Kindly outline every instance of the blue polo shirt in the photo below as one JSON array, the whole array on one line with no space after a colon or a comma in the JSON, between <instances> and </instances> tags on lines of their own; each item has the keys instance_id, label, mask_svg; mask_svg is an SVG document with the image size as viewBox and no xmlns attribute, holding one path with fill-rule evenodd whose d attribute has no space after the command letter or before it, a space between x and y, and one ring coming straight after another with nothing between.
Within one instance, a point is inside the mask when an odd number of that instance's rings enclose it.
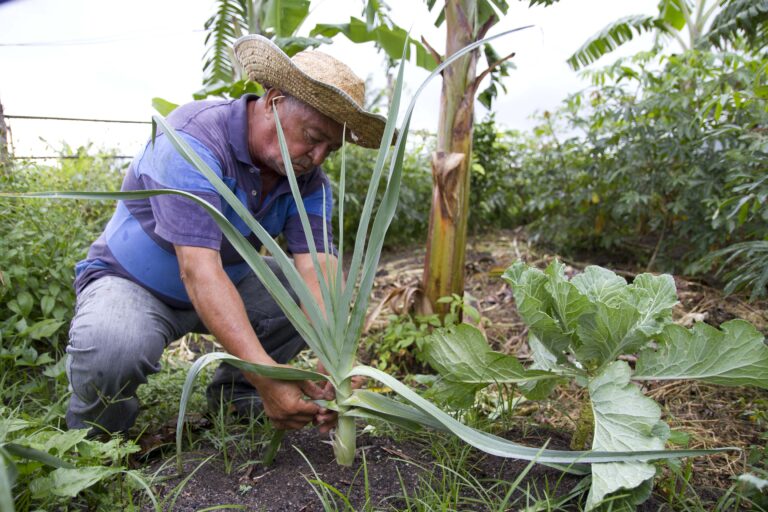
<instances>
[{"instance_id":1,"label":"blue polo shirt","mask_svg":"<svg viewBox=\"0 0 768 512\"><path fill-rule=\"evenodd\" d=\"M191 303L181 280L174 245L205 247L218 250L226 273L236 285L250 270L203 208L186 198L175 195L162 195L147 199L119 201L112 217L104 231L90 248L87 258L76 265L75 289L78 294L91 282L106 275L123 277L139 284L172 307L191 308ZM309 249L287 178L282 177L262 202L261 171L252 163L247 144L247 102L258 98L250 94L237 100L192 102L177 109L166 119L235 194L272 237L284 233L290 253L308 253ZM190 192L212 203L257 249L262 245L247 226L215 190L212 184L181 156L161 131L156 138L154 146L149 142L133 160L123 181L122 191L130 191L169 188ZM333 203L329 179L319 167L297 179L319 253L323 251L323 216L325 212L330 249L334 254L330 225Z\"/></svg>"}]
</instances>

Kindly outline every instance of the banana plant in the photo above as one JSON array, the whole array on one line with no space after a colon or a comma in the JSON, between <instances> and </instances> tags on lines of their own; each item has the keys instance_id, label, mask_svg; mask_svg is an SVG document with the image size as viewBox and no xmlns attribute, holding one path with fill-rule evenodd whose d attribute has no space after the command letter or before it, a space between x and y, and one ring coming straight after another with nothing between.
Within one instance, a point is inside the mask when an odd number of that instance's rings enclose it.
<instances>
[{"instance_id":1,"label":"banana plant","mask_svg":"<svg viewBox=\"0 0 768 512\"><path fill-rule=\"evenodd\" d=\"M325 309L321 310L289 258L234 194L162 117L153 116L153 141L158 127L184 158L209 179L223 199L233 208L272 255L306 310L305 314L254 247L216 208L193 194L176 190L156 190L112 193L92 192L65 192L23 194L24 197L101 199L138 199L164 194L178 194L202 206L211 216L231 243L266 286L272 296L327 370L327 374L292 368L265 366L247 362L225 353L206 354L193 364L183 387L177 426L177 462L180 473L184 415L196 377L204 366L215 361L226 361L243 370L271 378L286 380L326 380L335 388L336 399L323 405L338 412L338 422L333 441L334 453L339 464L350 465L354 462L356 442L356 419L379 419L415 430L426 427L451 433L488 454L549 464L571 472L586 474L590 463L628 461L643 461L713 453L719 450L561 451L528 447L464 425L393 377L375 368L354 364L366 311L386 231L396 211L409 124L416 101L428 81L457 59L496 38L520 30L516 29L471 44L444 61L419 88L405 111L398 133L395 128L402 90L404 58L401 62L384 133L362 212L347 278L343 280L340 264L335 274L319 281ZM278 117L275 117L283 160L317 273L321 277L316 246L301 199ZM351 383L354 376L362 376L378 381L401 397L401 401L365 390L353 390ZM339 209L339 259L344 257L343 202ZM374 211L375 198L388 161L389 165L382 199ZM344 197L345 175L344 147L343 146L339 197ZM319 247L329 253L328 236L325 232ZM532 375L529 380L541 381L542 375ZM390 143L396 137L394 148Z\"/></svg>"}]
</instances>

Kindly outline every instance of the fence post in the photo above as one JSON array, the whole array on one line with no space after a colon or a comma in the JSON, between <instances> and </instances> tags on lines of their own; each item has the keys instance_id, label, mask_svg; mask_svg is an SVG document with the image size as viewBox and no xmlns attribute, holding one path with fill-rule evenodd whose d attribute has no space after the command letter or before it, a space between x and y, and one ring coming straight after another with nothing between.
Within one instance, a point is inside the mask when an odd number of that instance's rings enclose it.
<instances>
[{"instance_id":1,"label":"fence post","mask_svg":"<svg viewBox=\"0 0 768 512\"><path fill-rule=\"evenodd\" d=\"M3 168L9 164L8 137L8 131L7 127L5 123L5 117L4 117L2 104L0 101L0 168Z\"/></svg>"}]
</instances>

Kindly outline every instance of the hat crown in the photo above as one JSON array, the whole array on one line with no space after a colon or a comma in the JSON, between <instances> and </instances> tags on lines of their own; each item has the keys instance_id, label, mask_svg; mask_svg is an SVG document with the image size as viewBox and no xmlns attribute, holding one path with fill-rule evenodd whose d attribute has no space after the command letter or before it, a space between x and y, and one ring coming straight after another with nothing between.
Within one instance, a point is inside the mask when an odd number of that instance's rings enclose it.
<instances>
[{"instance_id":1,"label":"hat crown","mask_svg":"<svg viewBox=\"0 0 768 512\"><path fill-rule=\"evenodd\" d=\"M365 84L348 66L328 54L315 50L305 50L298 53L291 59L295 66L308 76L316 81L330 85L346 93L359 107L363 107L365 96Z\"/></svg>"}]
</instances>

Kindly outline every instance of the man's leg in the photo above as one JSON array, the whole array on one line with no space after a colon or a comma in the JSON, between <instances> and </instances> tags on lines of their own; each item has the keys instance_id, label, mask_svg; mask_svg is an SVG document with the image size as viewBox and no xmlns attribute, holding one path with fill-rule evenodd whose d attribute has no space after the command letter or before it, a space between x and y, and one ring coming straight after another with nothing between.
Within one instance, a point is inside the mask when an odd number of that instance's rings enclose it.
<instances>
[{"instance_id":1,"label":"man's leg","mask_svg":"<svg viewBox=\"0 0 768 512\"><path fill-rule=\"evenodd\" d=\"M67 348L68 359L66 367L72 393L66 417L68 428L94 428L93 432L125 432L134 424L139 408L138 400L135 395L138 386L147 382L147 376L160 371L159 360L168 343L184 334L184 329L179 320L186 316L186 312L170 308L139 285L123 278L107 276L93 282L79 295L75 315L71 324L69 344Z\"/></svg>"},{"instance_id":2,"label":"man's leg","mask_svg":"<svg viewBox=\"0 0 768 512\"><path fill-rule=\"evenodd\" d=\"M288 362L307 346L295 329L261 282L253 273L249 273L236 287L242 298L250 321L263 347L276 362L284 364ZM212 412L218 411L222 397L225 403L231 401L238 415L253 416L262 410L261 401L255 389L238 369L223 362L216 371L212 380L206 391L209 407ZM290 287L282 272L272 258L266 258L267 262L297 303L297 297Z\"/></svg>"}]
</instances>

